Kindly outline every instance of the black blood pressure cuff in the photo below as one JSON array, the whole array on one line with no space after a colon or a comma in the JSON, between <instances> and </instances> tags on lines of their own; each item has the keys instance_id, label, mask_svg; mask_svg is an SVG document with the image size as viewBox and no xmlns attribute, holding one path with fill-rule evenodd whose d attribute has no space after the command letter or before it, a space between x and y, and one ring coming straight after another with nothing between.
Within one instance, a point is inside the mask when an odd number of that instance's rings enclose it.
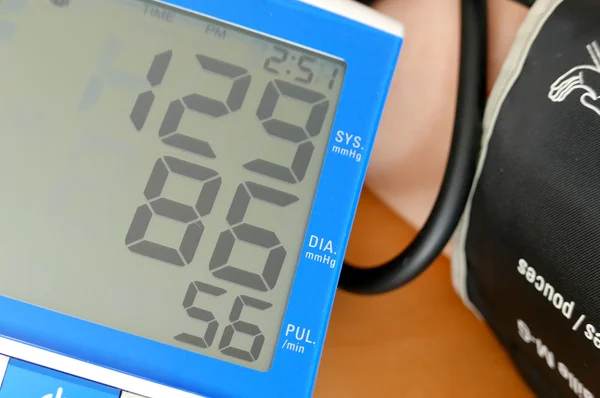
<instances>
[{"instance_id":1,"label":"black blood pressure cuff","mask_svg":"<svg viewBox=\"0 0 600 398\"><path fill-rule=\"evenodd\" d=\"M505 347L525 380L539 397L600 397L600 0L537 0L533 5L490 96L485 116L481 155L476 178L465 214L454 238L453 283L467 305L488 324Z\"/></svg>"}]
</instances>

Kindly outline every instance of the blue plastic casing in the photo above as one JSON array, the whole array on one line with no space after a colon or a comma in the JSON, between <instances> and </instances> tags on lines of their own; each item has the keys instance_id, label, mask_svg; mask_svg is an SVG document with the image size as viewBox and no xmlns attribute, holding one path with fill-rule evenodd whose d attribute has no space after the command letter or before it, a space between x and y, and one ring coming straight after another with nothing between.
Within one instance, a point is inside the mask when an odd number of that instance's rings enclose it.
<instances>
[{"instance_id":1,"label":"blue plastic casing","mask_svg":"<svg viewBox=\"0 0 600 398\"><path fill-rule=\"evenodd\" d=\"M309 397L312 393L344 255L379 122L403 41L398 37L295 0L175 0L164 2L323 52L345 60L347 68L333 129L294 282L272 366L268 372L256 371L111 329L4 297L0 297L0 335L64 355L185 391L212 398L283 398ZM310 332L310 342L303 353L283 349L289 324ZM333 242L333 254L308 248L311 234ZM361 146L357 148L336 141L338 131L361 137ZM329 255L335 262L335 268L306 258L306 251ZM354 150L361 154L360 162L339 153L341 149Z\"/></svg>"}]
</instances>

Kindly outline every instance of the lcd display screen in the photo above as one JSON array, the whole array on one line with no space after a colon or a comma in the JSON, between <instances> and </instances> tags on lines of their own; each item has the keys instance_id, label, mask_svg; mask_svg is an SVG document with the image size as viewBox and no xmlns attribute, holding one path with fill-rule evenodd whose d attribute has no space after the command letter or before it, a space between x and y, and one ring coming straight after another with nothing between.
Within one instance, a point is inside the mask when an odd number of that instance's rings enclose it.
<instances>
[{"instance_id":1,"label":"lcd display screen","mask_svg":"<svg viewBox=\"0 0 600 398\"><path fill-rule=\"evenodd\" d=\"M3 138L0 148L1 185L0 211L0 294L5 296L165 344L262 371L270 369L301 250L329 139L345 72L344 61L152 0L0 0L0 127Z\"/></svg>"}]
</instances>

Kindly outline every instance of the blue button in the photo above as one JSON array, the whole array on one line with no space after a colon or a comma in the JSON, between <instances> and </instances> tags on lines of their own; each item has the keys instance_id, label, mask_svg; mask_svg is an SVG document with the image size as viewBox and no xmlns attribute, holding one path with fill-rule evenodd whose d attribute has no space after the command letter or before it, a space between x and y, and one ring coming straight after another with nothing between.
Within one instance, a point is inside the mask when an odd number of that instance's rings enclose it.
<instances>
[{"instance_id":1,"label":"blue button","mask_svg":"<svg viewBox=\"0 0 600 398\"><path fill-rule=\"evenodd\" d=\"M118 398L120 394L119 390L70 375L55 371L25 362L19 360L11 359L8 366L4 379L0 388L0 398Z\"/></svg>"}]
</instances>

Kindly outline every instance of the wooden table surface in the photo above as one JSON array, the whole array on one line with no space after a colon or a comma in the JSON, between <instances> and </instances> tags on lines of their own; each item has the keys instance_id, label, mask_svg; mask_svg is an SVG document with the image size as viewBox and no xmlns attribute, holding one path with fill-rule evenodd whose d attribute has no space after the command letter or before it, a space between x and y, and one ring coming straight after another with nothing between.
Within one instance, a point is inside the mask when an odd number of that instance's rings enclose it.
<instances>
[{"instance_id":1,"label":"wooden table surface","mask_svg":"<svg viewBox=\"0 0 600 398\"><path fill-rule=\"evenodd\" d=\"M451 287L449 260L441 257L434 265L413 283L395 292L380 296L357 296L338 291L315 391L315 398L444 397L529 398L533 396L521 380L486 325L475 318L463 305ZM414 234L413 230L395 216L366 190L361 200L347 255L348 259L355 264L372 265L381 263L392 257L410 242Z\"/></svg>"}]
</instances>

